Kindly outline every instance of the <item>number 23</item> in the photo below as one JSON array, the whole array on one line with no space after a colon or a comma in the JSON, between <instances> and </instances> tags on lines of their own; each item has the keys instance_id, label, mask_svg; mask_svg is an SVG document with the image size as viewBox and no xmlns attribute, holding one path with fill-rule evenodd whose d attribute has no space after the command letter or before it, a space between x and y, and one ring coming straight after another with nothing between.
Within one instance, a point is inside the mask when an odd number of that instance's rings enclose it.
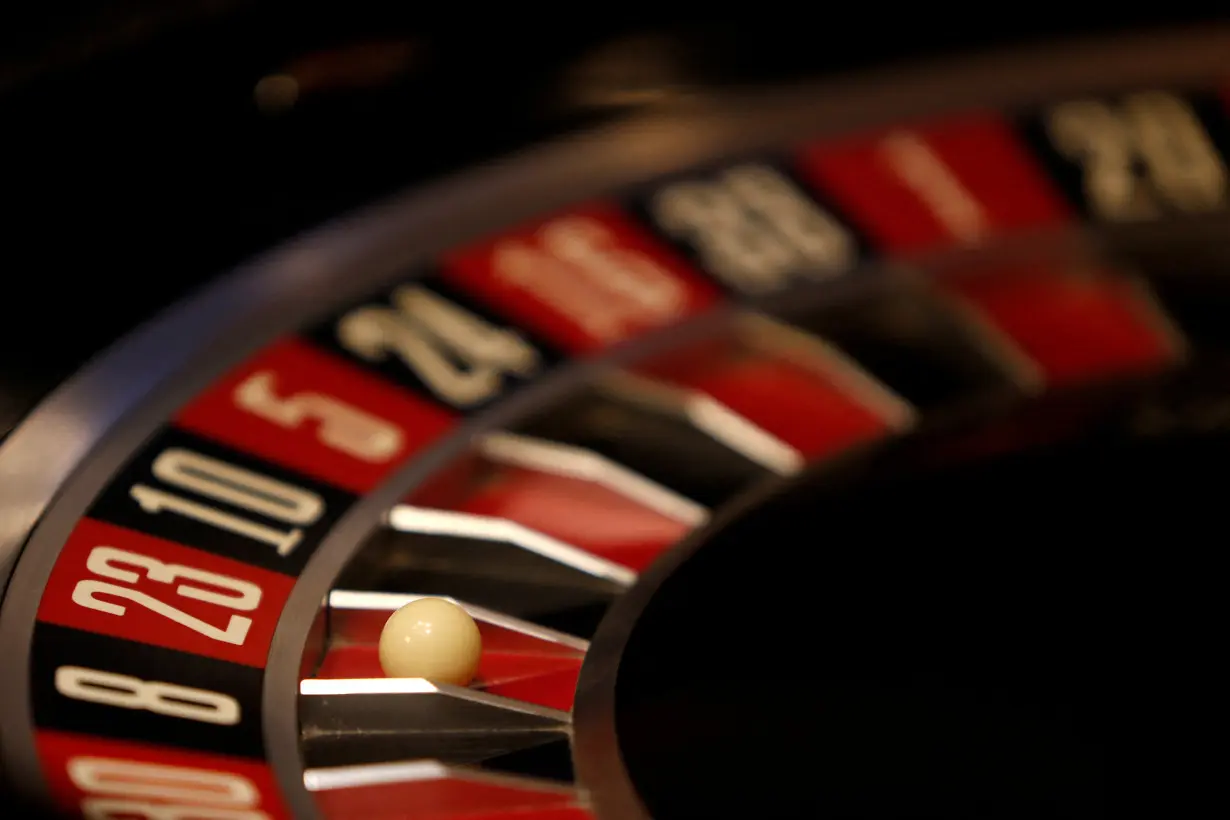
<instances>
[{"instance_id":1,"label":"number 23","mask_svg":"<svg viewBox=\"0 0 1230 820\"><path fill-rule=\"evenodd\" d=\"M179 581L193 581L206 587L179 582L174 591L180 596L244 612L257 609L263 592L255 584L223 575L180 565L164 563L150 557L107 546L98 546L92 550L87 560L87 568L97 576L131 584L137 583L139 573L120 565L142 568L149 580L169 584ZM225 629L207 623L141 591L94 578L80 580L73 589L72 600L78 605L111 615L124 616L128 609L122 604L96 597L105 595L130 601L211 639L234 645L243 645L252 623L251 618L232 614Z\"/></svg>"}]
</instances>

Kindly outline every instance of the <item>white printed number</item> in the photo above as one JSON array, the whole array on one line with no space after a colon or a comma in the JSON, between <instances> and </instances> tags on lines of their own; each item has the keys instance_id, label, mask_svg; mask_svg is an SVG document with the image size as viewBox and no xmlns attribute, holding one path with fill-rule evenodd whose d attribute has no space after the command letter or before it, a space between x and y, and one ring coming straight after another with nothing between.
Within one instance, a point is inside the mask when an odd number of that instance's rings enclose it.
<instances>
[{"instance_id":1,"label":"white printed number","mask_svg":"<svg viewBox=\"0 0 1230 820\"><path fill-rule=\"evenodd\" d=\"M74 757L67 762L67 773L72 783L87 796L81 802L81 814L89 820L129 820L134 817L143 820L269 820L268 815L259 809L260 794L249 779L233 773L94 757Z\"/></svg>"},{"instance_id":2,"label":"white printed number","mask_svg":"<svg viewBox=\"0 0 1230 820\"><path fill-rule=\"evenodd\" d=\"M879 145L880 156L906 187L913 191L955 239L971 243L982 239L988 228L986 216L981 206L934 150L919 136L910 132L896 132L885 138Z\"/></svg>"},{"instance_id":3,"label":"white printed number","mask_svg":"<svg viewBox=\"0 0 1230 820\"><path fill-rule=\"evenodd\" d=\"M382 361L390 354L395 355L437 395L454 406L469 407L486 401L498 394L507 375L530 375L540 366L538 353L517 334L495 327L436 294L419 287L405 286L393 292L393 307L366 306L351 312L341 319L337 327L338 339L351 353L369 361Z\"/></svg>"},{"instance_id":4,"label":"white printed number","mask_svg":"<svg viewBox=\"0 0 1230 820\"><path fill-rule=\"evenodd\" d=\"M493 250L492 266L498 277L530 292L567 316L607 344L625 338L639 326L664 323L686 309L687 291L679 280L648 256L620 247L616 237L599 221L583 217L562 217L548 223L538 231L534 242L504 241Z\"/></svg>"},{"instance_id":5,"label":"white printed number","mask_svg":"<svg viewBox=\"0 0 1230 820\"><path fill-rule=\"evenodd\" d=\"M58 692L69 698L121 708L151 712L160 715L219 725L234 725L239 722L241 713L239 704L234 698L224 694L168 683L142 680L129 676L75 666L62 666L56 670L55 685Z\"/></svg>"},{"instance_id":6,"label":"white printed number","mask_svg":"<svg viewBox=\"0 0 1230 820\"><path fill-rule=\"evenodd\" d=\"M372 463L385 463L397 456L402 449L404 436L401 430L391 423L325 395L303 392L284 398L277 396L274 372L262 371L252 375L236 388L233 397L238 407L288 430L294 430L312 419L318 423L317 436L326 446L358 459Z\"/></svg>"},{"instance_id":7,"label":"white printed number","mask_svg":"<svg viewBox=\"0 0 1230 820\"><path fill-rule=\"evenodd\" d=\"M255 584L223 575L176 564L167 564L150 557L107 546L98 546L93 549L87 559L87 568L98 577L78 581L71 599L78 605L110 615L123 616L128 612L126 606L111 599L120 599L140 606L213 640L238 646L244 643L252 623L249 617L231 614L225 629L201 620L141 591L98 579L105 578L127 584L136 584L140 576L133 568L142 569L149 581L175 585L175 593L182 597L212 604L235 611L249 612L258 608L263 592Z\"/></svg>"},{"instance_id":8,"label":"white printed number","mask_svg":"<svg viewBox=\"0 0 1230 820\"><path fill-rule=\"evenodd\" d=\"M153 514L168 511L273 547L280 556L290 555L303 536L302 527L315 523L324 512L324 501L314 493L182 448L168 448L157 457L152 466L152 474L161 481L206 498L231 505L294 526L286 531L163 490L139 484L130 488L130 494L146 512Z\"/></svg>"},{"instance_id":9,"label":"white printed number","mask_svg":"<svg viewBox=\"0 0 1230 820\"><path fill-rule=\"evenodd\" d=\"M1162 92L1148 92L1128 96L1119 106L1092 100L1069 102L1055 108L1046 120L1050 136L1057 150L1083 165L1085 194L1093 210L1104 219L1118 221L1142 220L1156 217L1166 208L1187 212L1207 212L1225 207L1227 192L1227 167L1193 109L1181 98Z\"/></svg>"},{"instance_id":10,"label":"white printed number","mask_svg":"<svg viewBox=\"0 0 1230 820\"><path fill-rule=\"evenodd\" d=\"M716 181L690 181L668 186L652 202L653 217L664 230L686 238L695 245L705 267L728 283L746 293L769 293L784 287L794 275L825 278L845 272L855 261L856 246L849 232L779 173L767 166L745 165L727 171Z\"/></svg>"}]
</instances>

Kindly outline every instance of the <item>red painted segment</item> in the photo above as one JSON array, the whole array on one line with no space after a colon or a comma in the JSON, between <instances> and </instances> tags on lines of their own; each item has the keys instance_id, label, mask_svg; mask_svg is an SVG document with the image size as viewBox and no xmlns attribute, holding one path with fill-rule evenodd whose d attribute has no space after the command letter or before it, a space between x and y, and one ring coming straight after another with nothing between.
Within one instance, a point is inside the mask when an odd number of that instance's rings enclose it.
<instances>
[{"instance_id":1,"label":"red painted segment","mask_svg":"<svg viewBox=\"0 0 1230 820\"><path fill-rule=\"evenodd\" d=\"M956 241L978 242L1015 231L1059 226L1072 221L1071 212L1038 163L1032 159L1006 123L994 115L972 115L806 145L798 155L801 173L820 190L832 195L845 212L885 247L898 252L941 248Z\"/></svg>"},{"instance_id":2,"label":"red painted segment","mask_svg":"<svg viewBox=\"0 0 1230 820\"><path fill-rule=\"evenodd\" d=\"M44 730L37 733L36 744L50 793L58 808L74 816L120 818L171 817L194 818L233 817L237 820L287 820L290 816L267 764L230 757Z\"/></svg>"},{"instance_id":3,"label":"red painted segment","mask_svg":"<svg viewBox=\"0 0 1230 820\"><path fill-rule=\"evenodd\" d=\"M407 500L409 504L504 519L639 572L689 531L689 526L603 485L583 479L488 461L473 455L454 464Z\"/></svg>"},{"instance_id":4,"label":"red painted segment","mask_svg":"<svg viewBox=\"0 0 1230 820\"><path fill-rule=\"evenodd\" d=\"M69 537L45 586L37 615L41 621L256 667L264 667L276 625L294 584L294 578L85 517Z\"/></svg>"},{"instance_id":5,"label":"red painted segment","mask_svg":"<svg viewBox=\"0 0 1230 820\"><path fill-rule=\"evenodd\" d=\"M659 327L668 326L707 309L718 300L718 291L679 256L635 224L613 204L598 202L579 206L445 255L445 279L482 298L512 319L572 353L593 353Z\"/></svg>"},{"instance_id":6,"label":"red painted segment","mask_svg":"<svg viewBox=\"0 0 1230 820\"><path fill-rule=\"evenodd\" d=\"M798 451L805 459L817 459L859 443L881 437L896 425L878 396L869 395L870 377L842 378L847 367L817 345L785 346L777 350L760 348L736 336L703 340L636 365L635 371L650 378L706 395Z\"/></svg>"},{"instance_id":7,"label":"red painted segment","mask_svg":"<svg viewBox=\"0 0 1230 820\"><path fill-rule=\"evenodd\" d=\"M464 770L454 769L449 776L369 785L315 792L314 796L321 813L330 820L405 820L459 818L475 814L538 810L569 807L575 804L575 795L566 789L536 789L532 783L518 784L510 778L497 779L467 776Z\"/></svg>"},{"instance_id":8,"label":"red painted segment","mask_svg":"<svg viewBox=\"0 0 1230 820\"><path fill-rule=\"evenodd\" d=\"M1151 371L1172 363L1181 351L1176 338L1166 326L1163 316L1134 280L1114 275L1033 266L1010 270L991 270L942 280L941 286L967 304L1037 364L1050 384L1070 384L1100 377Z\"/></svg>"},{"instance_id":9,"label":"red painted segment","mask_svg":"<svg viewBox=\"0 0 1230 820\"><path fill-rule=\"evenodd\" d=\"M274 343L220 379L176 415L175 425L356 493L369 491L409 458L448 432L456 420L442 409L367 374L326 353L293 339Z\"/></svg>"}]
</instances>

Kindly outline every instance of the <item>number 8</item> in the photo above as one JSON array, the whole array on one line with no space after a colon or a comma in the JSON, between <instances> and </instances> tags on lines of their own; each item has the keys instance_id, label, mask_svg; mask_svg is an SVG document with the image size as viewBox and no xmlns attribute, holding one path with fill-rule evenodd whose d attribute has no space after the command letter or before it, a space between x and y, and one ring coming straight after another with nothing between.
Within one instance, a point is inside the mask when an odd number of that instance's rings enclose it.
<instances>
[{"instance_id":1,"label":"number 8","mask_svg":"<svg viewBox=\"0 0 1230 820\"><path fill-rule=\"evenodd\" d=\"M56 669L55 684L57 691L70 698L122 708L147 711L157 714L219 725L234 725L239 722L241 713L240 706L234 698L224 694L161 682L148 682L129 676L72 666L63 666Z\"/></svg>"}]
</instances>

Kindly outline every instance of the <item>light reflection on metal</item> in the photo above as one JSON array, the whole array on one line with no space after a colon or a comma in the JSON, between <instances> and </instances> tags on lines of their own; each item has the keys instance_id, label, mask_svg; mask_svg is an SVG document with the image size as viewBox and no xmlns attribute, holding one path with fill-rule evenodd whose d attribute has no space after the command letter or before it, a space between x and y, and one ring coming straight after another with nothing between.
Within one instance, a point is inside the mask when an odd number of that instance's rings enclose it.
<instances>
[{"instance_id":1,"label":"light reflection on metal","mask_svg":"<svg viewBox=\"0 0 1230 820\"><path fill-rule=\"evenodd\" d=\"M803 457L795 449L755 424L704 394L650 379L631 372L619 372L608 377L603 386L615 394L630 397L647 405L656 405L666 412L680 414L694 427L729 449L779 475L793 475L803 468Z\"/></svg>"},{"instance_id":2,"label":"light reflection on metal","mask_svg":"<svg viewBox=\"0 0 1230 820\"><path fill-rule=\"evenodd\" d=\"M462 783L485 785L547 796L554 795L584 802L584 794L572 786L544 780L485 771L469 766L450 765L434 760L417 760L386 763L307 769L303 774L303 783L307 790L315 793L364 788L452 780Z\"/></svg>"},{"instance_id":3,"label":"light reflection on metal","mask_svg":"<svg viewBox=\"0 0 1230 820\"><path fill-rule=\"evenodd\" d=\"M360 678L358 679L304 679L300 685L300 694L314 696L360 694L423 694L439 692L441 687L427 680L420 678Z\"/></svg>"},{"instance_id":4,"label":"light reflection on metal","mask_svg":"<svg viewBox=\"0 0 1230 820\"><path fill-rule=\"evenodd\" d=\"M310 791L317 791L401 782L411 782L441 778L447 775L449 767L436 761L408 761L383 764L375 764L307 770L304 774L304 785Z\"/></svg>"},{"instance_id":5,"label":"light reflection on metal","mask_svg":"<svg viewBox=\"0 0 1230 820\"><path fill-rule=\"evenodd\" d=\"M290 110L306 95L318 92L360 89L385 85L404 75L415 65L419 50L417 43L405 40L384 41L367 41L325 51L316 52L294 60L260 79L254 86L253 99L258 108L266 114L279 114Z\"/></svg>"},{"instance_id":6,"label":"light reflection on metal","mask_svg":"<svg viewBox=\"0 0 1230 820\"><path fill-rule=\"evenodd\" d=\"M630 586L636 579L635 572L509 521L471 514L425 509L403 504L395 507L388 514L387 523L392 529L402 532L450 536L511 544L587 574L612 581L623 586Z\"/></svg>"},{"instance_id":7,"label":"light reflection on metal","mask_svg":"<svg viewBox=\"0 0 1230 820\"><path fill-rule=\"evenodd\" d=\"M256 85L253 92L254 102L263 112L271 114L281 113L293 107L299 98L299 83L293 76L286 74L272 74L261 79Z\"/></svg>"},{"instance_id":8,"label":"light reflection on metal","mask_svg":"<svg viewBox=\"0 0 1230 820\"><path fill-rule=\"evenodd\" d=\"M594 108L622 108L644 106L670 101L687 90L687 73L677 47L670 38L658 36L636 36L609 43L586 56L564 76L564 96L573 104Z\"/></svg>"},{"instance_id":9,"label":"light reflection on metal","mask_svg":"<svg viewBox=\"0 0 1230 820\"><path fill-rule=\"evenodd\" d=\"M663 515L693 527L699 526L707 520L708 512L703 507L665 487L586 449L514 434L500 432L487 434L476 440L477 448L482 455L493 461L592 482L606 487Z\"/></svg>"}]
</instances>

